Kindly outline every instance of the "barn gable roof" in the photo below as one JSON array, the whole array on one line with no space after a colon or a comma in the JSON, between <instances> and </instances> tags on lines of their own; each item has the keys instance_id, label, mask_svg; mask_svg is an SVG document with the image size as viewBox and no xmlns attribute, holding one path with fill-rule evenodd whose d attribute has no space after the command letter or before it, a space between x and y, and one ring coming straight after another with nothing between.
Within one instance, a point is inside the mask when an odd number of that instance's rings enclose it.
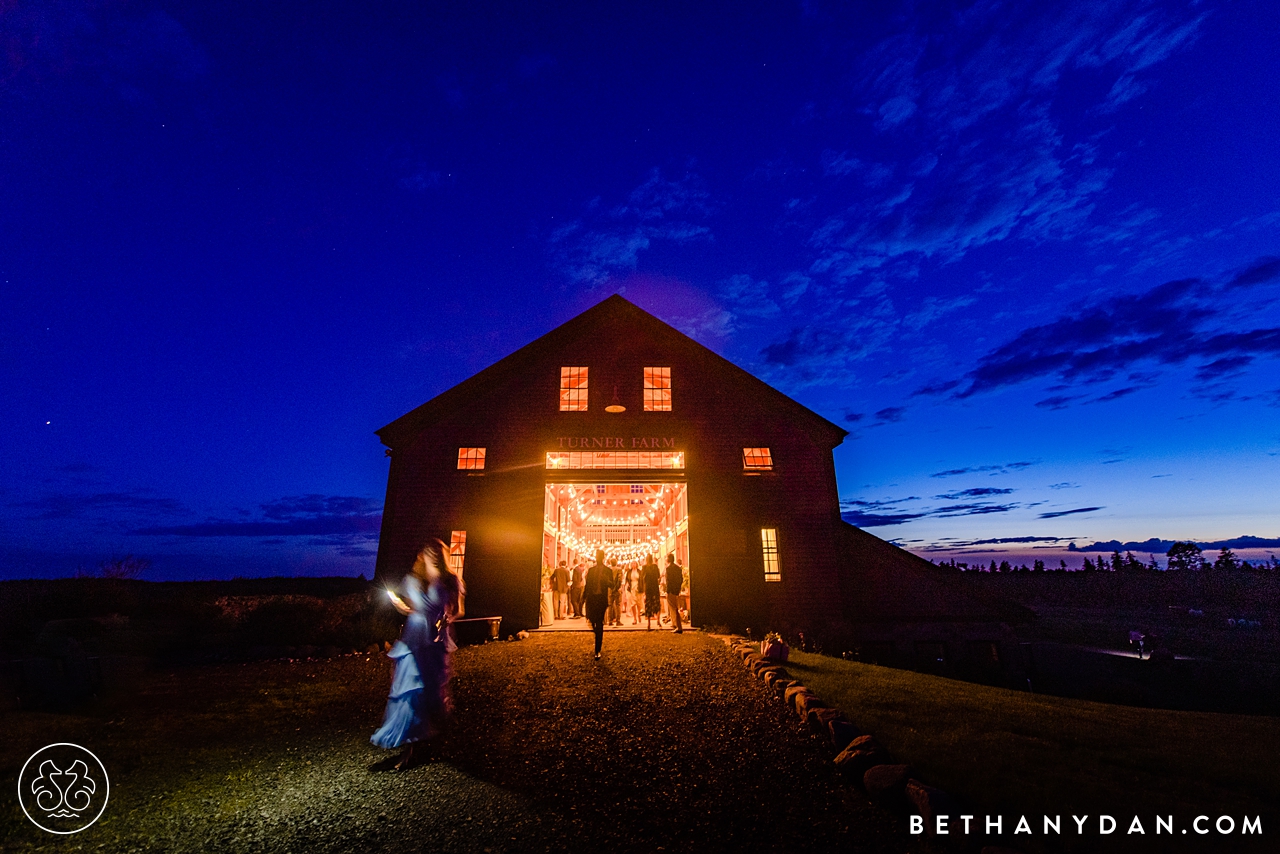
<instances>
[{"instance_id":1,"label":"barn gable roof","mask_svg":"<svg viewBox=\"0 0 1280 854\"><path fill-rule=\"evenodd\" d=\"M817 438L834 448L847 435L846 431L654 316L615 294L376 431L383 444L393 448L413 439L430 426L469 401L501 385L513 376L520 375L541 364L554 362L561 351L577 342L608 328L621 329L685 351L695 360L703 360L714 370L724 373L731 381L739 383L756 400L780 410L807 428Z\"/></svg>"}]
</instances>

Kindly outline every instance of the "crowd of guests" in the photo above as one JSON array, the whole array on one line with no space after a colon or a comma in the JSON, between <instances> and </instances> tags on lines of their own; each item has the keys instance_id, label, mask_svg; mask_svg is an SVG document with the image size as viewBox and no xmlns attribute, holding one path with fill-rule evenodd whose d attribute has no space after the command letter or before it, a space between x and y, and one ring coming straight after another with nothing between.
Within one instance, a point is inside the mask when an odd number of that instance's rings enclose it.
<instances>
[{"instance_id":1,"label":"crowd of guests","mask_svg":"<svg viewBox=\"0 0 1280 854\"><path fill-rule=\"evenodd\" d=\"M596 561L605 567L604 582L608 598L603 621L607 626L624 626L628 617L632 626L638 626L642 621L651 630L655 621L661 627L668 624L677 632L683 632L683 625L688 619L689 600L688 589L688 571L674 554L667 554L665 566L660 568L652 554L643 564L639 561L620 563L615 557L603 562L601 553ZM543 605L542 622L546 624L554 620L587 618L587 583L590 566L586 561L578 560L571 567L567 560L543 570Z\"/></svg>"}]
</instances>

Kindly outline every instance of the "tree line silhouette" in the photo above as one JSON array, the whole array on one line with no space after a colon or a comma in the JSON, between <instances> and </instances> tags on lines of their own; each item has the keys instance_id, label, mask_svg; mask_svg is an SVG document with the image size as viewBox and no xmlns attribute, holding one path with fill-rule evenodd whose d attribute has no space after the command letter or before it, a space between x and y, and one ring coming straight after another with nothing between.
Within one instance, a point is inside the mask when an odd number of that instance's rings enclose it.
<instances>
[{"instance_id":1,"label":"tree line silhouette","mask_svg":"<svg viewBox=\"0 0 1280 854\"><path fill-rule=\"evenodd\" d=\"M1031 566L1011 564L1007 559L997 563L993 558L989 564L958 562L954 558L936 565L962 572L1003 573L1022 572L1140 572L1193 571L1227 572L1243 570L1258 571L1280 571L1280 562L1273 553L1268 560L1261 560L1255 563L1240 559L1230 548L1223 547L1214 561L1210 563L1195 542L1174 542L1166 554L1166 563L1163 567L1152 554L1146 564L1128 551L1123 554L1118 550L1114 550L1109 560L1100 554L1096 561L1085 556L1081 567L1071 567L1061 558L1058 566L1047 566L1044 560L1036 559Z\"/></svg>"}]
</instances>

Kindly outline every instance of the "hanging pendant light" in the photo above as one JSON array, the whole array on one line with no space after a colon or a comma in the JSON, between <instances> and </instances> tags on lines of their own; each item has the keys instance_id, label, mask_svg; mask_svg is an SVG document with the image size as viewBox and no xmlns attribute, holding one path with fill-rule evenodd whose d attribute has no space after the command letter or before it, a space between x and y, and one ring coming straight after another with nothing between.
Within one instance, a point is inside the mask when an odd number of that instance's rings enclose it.
<instances>
[{"instance_id":1,"label":"hanging pendant light","mask_svg":"<svg viewBox=\"0 0 1280 854\"><path fill-rule=\"evenodd\" d=\"M620 413L625 411L626 407L621 404L618 396L617 385L615 385L612 401L609 405L605 407L605 411L609 413Z\"/></svg>"}]
</instances>

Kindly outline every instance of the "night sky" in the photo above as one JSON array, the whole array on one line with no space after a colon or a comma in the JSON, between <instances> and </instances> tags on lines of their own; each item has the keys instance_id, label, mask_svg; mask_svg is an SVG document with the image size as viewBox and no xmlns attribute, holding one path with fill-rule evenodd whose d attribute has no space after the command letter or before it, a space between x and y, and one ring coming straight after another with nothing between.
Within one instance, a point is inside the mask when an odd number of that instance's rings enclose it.
<instances>
[{"instance_id":1,"label":"night sky","mask_svg":"<svg viewBox=\"0 0 1280 854\"><path fill-rule=\"evenodd\" d=\"M1275 2L920 3L592 4L554 13L534 5L6 1L0 17L0 577L59 576L129 553L150 558L149 579L372 572L388 463L374 430L613 293L618 292L851 431L836 457L846 518L930 558L1063 557L1076 567L1093 543L1280 537L1280 8Z\"/></svg>"}]
</instances>

